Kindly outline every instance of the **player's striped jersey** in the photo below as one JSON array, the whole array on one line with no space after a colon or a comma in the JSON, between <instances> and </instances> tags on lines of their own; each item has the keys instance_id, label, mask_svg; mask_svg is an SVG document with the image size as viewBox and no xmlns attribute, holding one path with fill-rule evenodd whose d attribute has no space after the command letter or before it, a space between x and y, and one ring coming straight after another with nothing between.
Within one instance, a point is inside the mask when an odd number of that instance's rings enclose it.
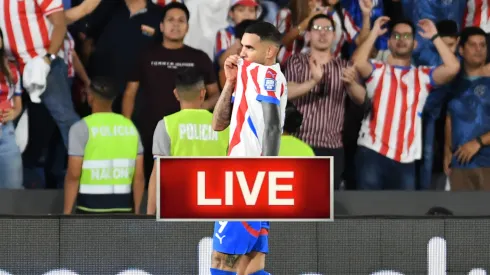
<instances>
[{"instance_id":1,"label":"player's striped jersey","mask_svg":"<svg viewBox=\"0 0 490 275\"><path fill-rule=\"evenodd\" d=\"M412 162L421 157L421 141L422 137L421 116L428 94L434 84L432 77L433 68L422 66L417 67L413 66L393 66L377 61L372 61L373 67L372 75L366 82L367 93L372 102L372 111L362 122L358 144L375 151L389 158L402 163Z\"/></svg>"},{"instance_id":2,"label":"player's striped jersey","mask_svg":"<svg viewBox=\"0 0 490 275\"><path fill-rule=\"evenodd\" d=\"M279 105L280 107L281 130L284 124L286 101L287 103L287 83L285 78L280 69L280 65L266 66L240 59L238 63L238 73L236 86L232 97L233 105L230 127L230 141L228 155L242 157L248 156L257 157L262 155L262 150L263 136L265 128L262 105L262 102Z\"/></svg>"}]
</instances>

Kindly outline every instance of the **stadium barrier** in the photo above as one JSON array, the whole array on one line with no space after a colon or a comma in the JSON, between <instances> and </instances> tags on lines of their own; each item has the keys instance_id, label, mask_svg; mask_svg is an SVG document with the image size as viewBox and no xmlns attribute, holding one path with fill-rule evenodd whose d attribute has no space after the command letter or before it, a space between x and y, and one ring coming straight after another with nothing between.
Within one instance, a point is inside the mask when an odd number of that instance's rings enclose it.
<instances>
[{"instance_id":1,"label":"stadium barrier","mask_svg":"<svg viewBox=\"0 0 490 275\"><path fill-rule=\"evenodd\" d=\"M431 275L454 274L484 274L485 270L490 270L490 217L478 218L450 217L446 218L437 217L360 217L338 218L332 223L271 223L270 242L270 254L267 260L267 270L275 275L296 275L313 274L336 275L427 274ZM33 216L29 217L4 216L0 218L1 235L0 240L0 274L23 275L94 275L209 275L213 224L209 222L159 222L144 216Z\"/></svg>"},{"instance_id":2,"label":"stadium barrier","mask_svg":"<svg viewBox=\"0 0 490 275\"><path fill-rule=\"evenodd\" d=\"M426 214L429 209L435 206L443 207L452 211L454 215L463 216L490 216L490 207L487 206L490 199L490 192L451 192L429 191L416 191L412 192L402 191L342 191L334 193L334 212L336 216L341 215L352 215L359 216L363 215L376 216L382 215L399 216L421 216ZM63 213L63 190L0 190L0 214L11 215L38 215L59 214ZM142 209L146 209L146 205L142 205ZM146 198L144 198L142 203L146 203Z\"/></svg>"}]
</instances>

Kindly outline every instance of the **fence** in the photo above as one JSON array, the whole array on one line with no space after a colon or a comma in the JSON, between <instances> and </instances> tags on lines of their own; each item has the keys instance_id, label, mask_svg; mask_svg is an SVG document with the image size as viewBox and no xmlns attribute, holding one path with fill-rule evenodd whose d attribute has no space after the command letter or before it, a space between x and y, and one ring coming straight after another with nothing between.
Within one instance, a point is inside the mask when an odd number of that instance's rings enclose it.
<instances>
[{"instance_id":1,"label":"fence","mask_svg":"<svg viewBox=\"0 0 490 275\"><path fill-rule=\"evenodd\" d=\"M490 218L425 218L421 217L407 218L350 218L337 218L333 223L271 223L270 242L270 254L267 260L267 270L275 275L323 274L327 275L416 274L440 275L445 274L468 274L472 269L479 268L490 271ZM212 245L211 239L213 224L208 222L183 223L171 222L157 222L146 217L114 216L108 217L49 216L45 217L0 217L2 233L0 237L0 270L13 275L41 275L51 271L51 275L57 274L100 275L149 275L208 275ZM400 273L380 272L384 270Z\"/></svg>"}]
</instances>

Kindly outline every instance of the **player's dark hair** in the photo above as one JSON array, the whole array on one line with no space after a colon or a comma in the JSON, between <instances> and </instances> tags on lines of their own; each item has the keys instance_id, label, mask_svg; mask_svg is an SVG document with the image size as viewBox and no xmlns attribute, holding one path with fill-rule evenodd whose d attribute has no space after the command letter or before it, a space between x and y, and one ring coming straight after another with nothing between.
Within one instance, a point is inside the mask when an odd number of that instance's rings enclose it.
<instances>
[{"instance_id":1,"label":"player's dark hair","mask_svg":"<svg viewBox=\"0 0 490 275\"><path fill-rule=\"evenodd\" d=\"M289 134L293 134L297 132L302 124L303 116L297 109L295 105L292 102L288 101L286 107L285 114L284 131Z\"/></svg>"},{"instance_id":2,"label":"player's dark hair","mask_svg":"<svg viewBox=\"0 0 490 275\"><path fill-rule=\"evenodd\" d=\"M480 36L486 37L486 33L481 28L477 27L467 27L463 29L460 34L460 46L463 47L467 42L471 36L479 35Z\"/></svg>"},{"instance_id":3,"label":"player's dark hair","mask_svg":"<svg viewBox=\"0 0 490 275\"><path fill-rule=\"evenodd\" d=\"M90 86L90 91L100 98L106 100L114 100L117 96L118 94L115 88L115 86L113 82L110 78L98 76L92 78Z\"/></svg>"},{"instance_id":4,"label":"player's dark hair","mask_svg":"<svg viewBox=\"0 0 490 275\"><path fill-rule=\"evenodd\" d=\"M190 13L188 9L185 4L177 2L173 2L164 6L163 10L163 14L162 21L165 20L166 15L170 9L179 9L183 11L186 15L187 22L188 22L190 17Z\"/></svg>"},{"instance_id":5,"label":"player's dark hair","mask_svg":"<svg viewBox=\"0 0 490 275\"><path fill-rule=\"evenodd\" d=\"M248 27L260 21L256 20L243 20L243 21L236 25L235 28L235 37L236 39L240 39L244 36L243 35Z\"/></svg>"},{"instance_id":6,"label":"player's dark hair","mask_svg":"<svg viewBox=\"0 0 490 275\"><path fill-rule=\"evenodd\" d=\"M261 21L255 23L251 25L246 28L245 33L255 34L256 35L260 37L261 41L268 41L273 43L280 47L281 43L281 35L280 33L274 25L268 22Z\"/></svg>"},{"instance_id":7,"label":"player's dark hair","mask_svg":"<svg viewBox=\"0 0 490 275\"><path fill-rule=\"evenodd\" d=\"M7 81L8 84L11 85L13 84L13 79L11 74L7 66L6 66L4 61L6 57L5 44L4 42L3 42L1 46L0 47L0 73L2 73ZM3 38L3 33L1 27L0 29L0 37L1 41L2 41L6 41Z\"/></svg>"},{"instance_id":8,"label":"player's dark hair","mask_svg":"<svg viewBox=\"0 0 490 275\"><path fill-rule=\"evenodd\" d=\"M402 24L408 25L411 29L413 35L415 35L416 31L416 28L414 24L411 20L407 19L400 19L395 21L390 24L389 25L389 33L391 34L396 26Z\"/></svg>"},{"instance_id":9,"label":"player's dark hair","mask_svg":"<svg viewBox=\"0 0 490 275\"><path fill-rule=\"evenodd\" d=\"M329 16L325 14L318 14L311 18L308 24L307 30L310 31L311 31L312 27L313 27L314 23L317 19L325 19L329 20L334 28L335 30L335 23L333 19Z\"/></svg>"}]
</instances>

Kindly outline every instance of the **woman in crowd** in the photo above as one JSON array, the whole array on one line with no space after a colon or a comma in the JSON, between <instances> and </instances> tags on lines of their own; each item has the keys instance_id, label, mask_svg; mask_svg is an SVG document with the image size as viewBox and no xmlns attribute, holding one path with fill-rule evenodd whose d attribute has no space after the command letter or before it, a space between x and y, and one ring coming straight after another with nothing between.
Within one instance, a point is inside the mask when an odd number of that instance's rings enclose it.
<instances>
[{"instance_id":1,"label":"woman in crowd","mask_svg":"<svg viewBox=\"0 0 490 275\"><path fill-rule=\"evenodd\" d=\"M304 38L305 31L311 18L320 13L325 13L330 15L335 22L336 28L334 43L332 47L332 51L335 57L340 56L343 45L347 42L354 42L358 45L363 42L369 33L370 29L370 14L372 7L372 0L361 0L359 1L363 16L363 29L358 29L349 13L341 7L340 0L291 0L286 8L281 9L277 15L276 26L283 35L282 43L284 46L279 53L278 58L281 64L285 64L286 60L293 54L307 50L307 42Z\"/></svg>"},{"instance_id":2,"label":"woman in crowd","mask_svg":"<svg viewBox=\"0 0 490 275\"><path fill-rule=\"evenodd\" d=\"M22 188L23 177L21 153L16 143L15 130L13 122L19 115L22 109L21 93L20 74L15 64L7 59L3 43L3 34L0 28L0 188L4 188L15 189Z\"/></svg>"}]
</instances>

